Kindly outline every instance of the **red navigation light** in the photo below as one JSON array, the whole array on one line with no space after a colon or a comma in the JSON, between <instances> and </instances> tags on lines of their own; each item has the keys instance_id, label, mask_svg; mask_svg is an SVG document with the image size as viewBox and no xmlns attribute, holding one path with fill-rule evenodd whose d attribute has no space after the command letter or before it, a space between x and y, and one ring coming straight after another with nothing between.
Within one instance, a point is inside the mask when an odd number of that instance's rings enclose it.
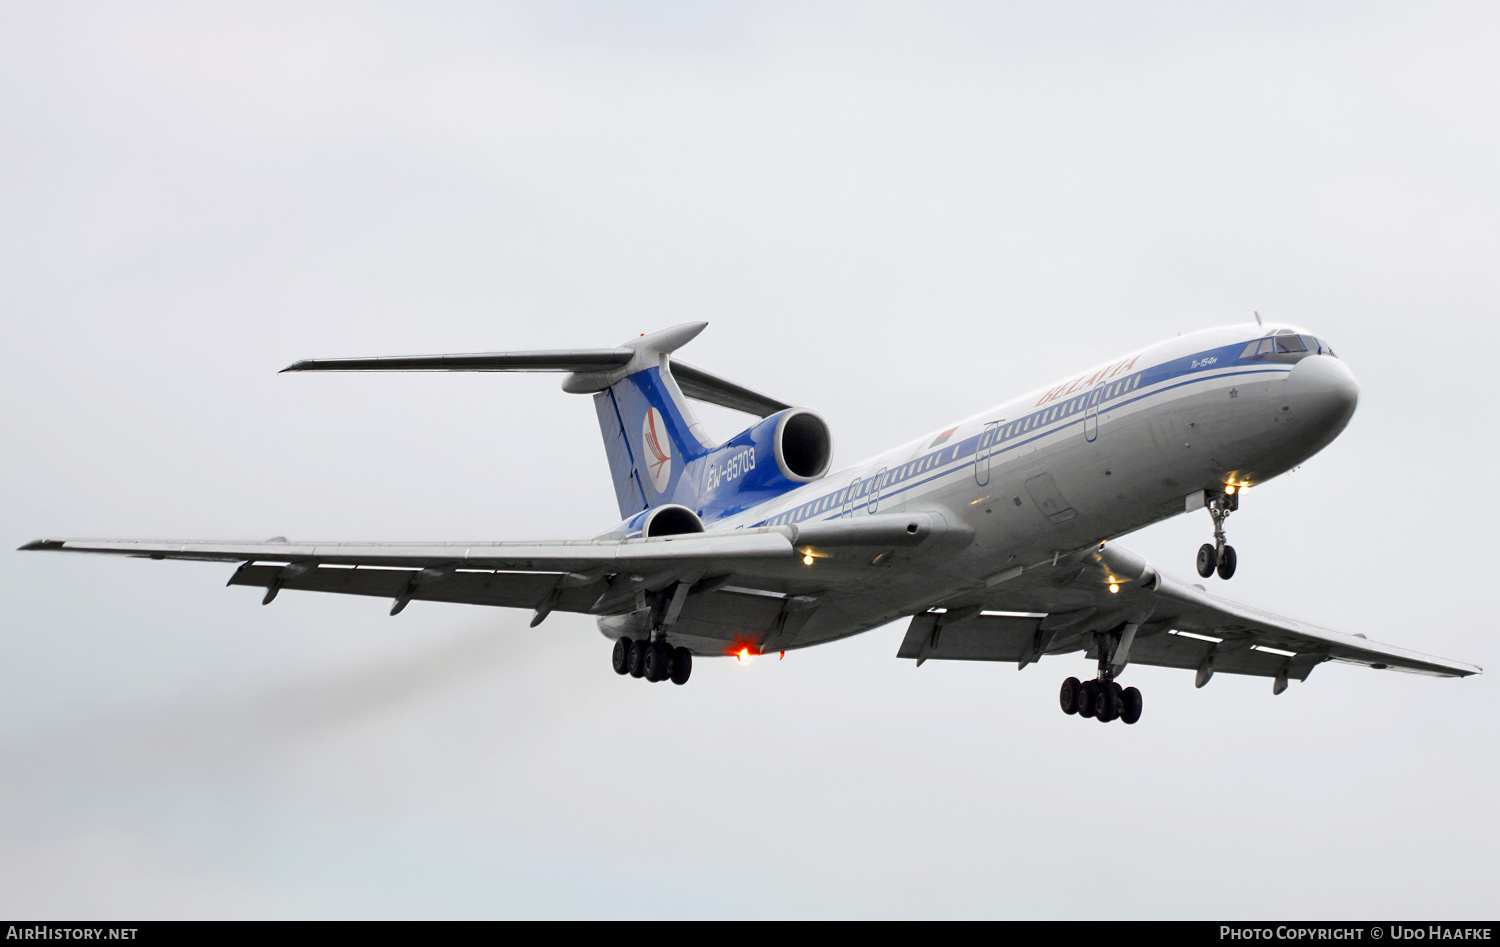
<instances>
[{"instance_id":1,"label":"red navigation light","mask_svg":"<svg viewBox=\"0 0 1500 947\"><path fill-rule=\"evenodd\" d=\"M739 663L747 663L753 658L761 653L754 639L743 636L736 636L726 648L724 653L734 657Z\"/></svg>"}]
</instances>

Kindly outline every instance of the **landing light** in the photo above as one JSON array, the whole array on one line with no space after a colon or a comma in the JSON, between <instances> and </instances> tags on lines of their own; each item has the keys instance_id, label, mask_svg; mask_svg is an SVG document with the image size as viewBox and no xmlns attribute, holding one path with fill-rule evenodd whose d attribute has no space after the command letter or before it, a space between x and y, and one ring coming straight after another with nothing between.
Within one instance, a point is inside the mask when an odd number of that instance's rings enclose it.
<instances>
[{"instance_id":1,"label":"landing light","mask_svg":"<svg viewBox=\"0 0 1500 947\"><path fill-rule=\"evenodd\" d=\"M1110 593L1114 594L1118 593L1119 589L1118 583L1110 582L1109 589Z\"/></svg>"},{"instance_id":2,"label":"landing light","mask_svg":"<svg viewBox=\"0 0 1500 947\"><path fill-rule=\"evenodd\" d=\"M1226 495L1233 495L1236 491L1237 487L1233 484L1230 484L1225 487L1225 491Z\"/></svg>"},{"instance_id":3,"label":"landing light","mask_svg":"<svg viewBox=\"0 0 1500 947\"><path fill-rule=\"evenodd\" d=\"M804 554L802 562L803 561L804 565L811 566L814 562L814 557L810 554Z\"/></svg>"}]
</instances>

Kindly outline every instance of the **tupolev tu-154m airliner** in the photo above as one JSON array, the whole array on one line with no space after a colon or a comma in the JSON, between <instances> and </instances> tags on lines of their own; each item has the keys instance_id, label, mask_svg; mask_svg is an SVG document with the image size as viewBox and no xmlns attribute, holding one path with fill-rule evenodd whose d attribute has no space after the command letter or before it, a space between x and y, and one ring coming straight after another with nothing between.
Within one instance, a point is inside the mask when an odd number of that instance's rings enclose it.
<instances>
[{"instance_id":1,"label":"tupolev tu-154m airliner","mask_svg":"<svg viewBox=\"0 0 1500 947\"><path fill-rule=\"evenodd\" d=\"M1166 574L1114 538L1175 515L1206 509L1214 536L1196 552L1198 576L1228 580L1238 561L1224 528L1247 488L1293 469L1332 442L1350 422L1359 394L1353 375L1324 340L1297 328L1256 324L1201 330L1158 343L928 433L854 466L832 469L833 439L824 418L673 358L707 323L686 324L603 349L300 361L283 371L566 371L563 390L593 397L622 521L595 539L521 542L346 543L195 541L39 540L21 548L239 563L228 584L265 588L263 605L288 588L389 598L393 616L415 599L531 609L533 627L554 611L592 614L613 646L613 671L654 682L687 683L695 655L758 654L813 646L907 619L898 658L1005 661L1024 667L1044 657L1081 651L1098 665L1094 680L1065 679L1059 692L1062 711L1103 721L1139 721L1143 696L1116 681L1131 663L1190 669L1200 688L1217 672L1270 677L1277 695L1327 660L1452 678L1481 673L1475 666L1376 642L1241 605ZM694 416L689 398L747 412L762 419L720 444L710 439Z\"/></svg>"}]
</instances>

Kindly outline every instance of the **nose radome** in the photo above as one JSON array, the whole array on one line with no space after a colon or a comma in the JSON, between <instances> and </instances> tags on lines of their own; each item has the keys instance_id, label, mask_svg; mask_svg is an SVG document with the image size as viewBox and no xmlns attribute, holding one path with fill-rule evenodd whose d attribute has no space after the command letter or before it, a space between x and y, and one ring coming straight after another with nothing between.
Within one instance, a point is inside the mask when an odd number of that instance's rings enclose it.
<instances>
[{"instance_id":1,"label":"nose radome","mask_svg":"<svg viewBox=\"0 0 1500 947\"><path fill-rule=\"evenodd\" d=\"M1319 355L1306 357L1294 365L1288 379L1288 394L1293 402L1292 407L1294 414L1301 423L1316 426L1330 439L1342 431L1352 417L1358 403L1359 387L1352 373L1343 362L1333 356Z\"/></svg>"}]
</instances>

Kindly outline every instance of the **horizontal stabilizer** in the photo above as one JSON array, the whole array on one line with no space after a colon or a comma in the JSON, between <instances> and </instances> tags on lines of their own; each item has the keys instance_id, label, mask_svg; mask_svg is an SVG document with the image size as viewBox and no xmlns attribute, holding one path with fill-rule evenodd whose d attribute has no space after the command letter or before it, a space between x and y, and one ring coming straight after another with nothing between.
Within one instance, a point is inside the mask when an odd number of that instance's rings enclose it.
<instances>
[{"instance_id":1,"label":"horizontal stabilizer","mask_svg":"<svg viewBox=\"0 0 1500 947\"><path fill-rule=\"evenodd\" d=\"M629 364L636 353L625 348L520 352L301 360L285 368L282 372L323 371L503 371L526 372L595 372L621 368Z\"/></svg>"},{"instance_id":2,"label":"horizontal stabilizer","mask_svg":"<svg viewBox=\"0 0 1500 947\"><path fill-rule=\"evenodd\" d=\"M693 323L636 339L616 348L409 356L318 359L300 360L281 372L342 371L441 371L548 372L571 373L564 389L587 394L609 387L626 375L658 363L657 359L696 336L707 323ZM792 406L705 370L671 359L669 370L686 397L763 417L767 417Z\"/></svg>"},{"instance_id":3,"label":"horizontal stabilizer","mask_svg":"<svg viewBox=\"0 0 1500 947\"><path fill-rule=\"evenodd\" d=\"M674 359L670 363L670 371L685 396L701 401L763 417L788 409L791 405L760 393L702 369Z\"/></svg>"}]
</instances>

